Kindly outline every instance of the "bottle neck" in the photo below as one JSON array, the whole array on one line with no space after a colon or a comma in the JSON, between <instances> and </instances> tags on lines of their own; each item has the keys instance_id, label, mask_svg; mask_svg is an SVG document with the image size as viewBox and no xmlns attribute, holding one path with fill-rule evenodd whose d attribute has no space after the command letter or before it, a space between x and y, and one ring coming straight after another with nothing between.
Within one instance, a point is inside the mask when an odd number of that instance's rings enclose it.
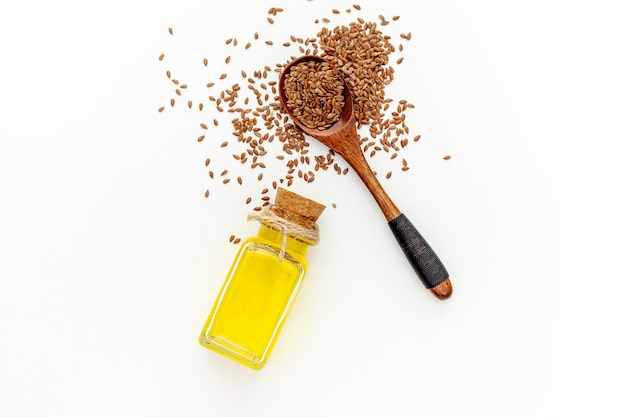
<instances>
[{"instance_id":1,"label":"bottle neck","mask_svg":"<svg viewBox=\"0 0 626 417\"><path fill-rule=\"evenodd\" d=\"M281 248L283 243L283 233L276 229L266 224L263 224L259 227L258 236L263 238L273 243L279 248ZM288 235L287 240L286 251L292 253L296 253L300 255L305 256L310 244L304 238L300 238L292 235Z\"/></svg>"}]
</instances>

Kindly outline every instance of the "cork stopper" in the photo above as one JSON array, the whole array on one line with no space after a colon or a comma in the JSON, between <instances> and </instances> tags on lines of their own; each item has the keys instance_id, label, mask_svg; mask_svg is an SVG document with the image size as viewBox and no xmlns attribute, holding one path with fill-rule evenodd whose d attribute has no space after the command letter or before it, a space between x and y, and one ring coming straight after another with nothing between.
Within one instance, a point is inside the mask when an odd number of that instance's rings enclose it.
<instances>
[{"instance_id":1,"label":"cork stopper","mask_svg":"<svg viewBox=\"0 0 626 417\"><path fill-rule=\"evenodd\" d=\"M324 205L278 186L274 206L278 209L277 213L282 217L306 227L310 227L311 223L315 223L325 209Z\"/></svg>"}]
</instances>

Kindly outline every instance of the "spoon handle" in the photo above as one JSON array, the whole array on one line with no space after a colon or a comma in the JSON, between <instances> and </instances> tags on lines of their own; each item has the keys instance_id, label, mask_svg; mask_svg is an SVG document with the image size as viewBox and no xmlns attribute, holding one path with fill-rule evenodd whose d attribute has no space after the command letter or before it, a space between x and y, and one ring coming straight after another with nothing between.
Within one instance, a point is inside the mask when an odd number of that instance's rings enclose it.
<instances>
[{"instance_id":1,"label":"spoon handle","mask_svg":"<svg viewBox=\"0 0 626 417\"><path fill-rule=\"evenodd\" d=\"M415 227L404 214L400 215L388 223L393 233L409 262L426 288L430 289L439 298L445 299L451 295L452 289L449 279L449 275L446 269L434 251Z\"/></svg>"}]
</instances>

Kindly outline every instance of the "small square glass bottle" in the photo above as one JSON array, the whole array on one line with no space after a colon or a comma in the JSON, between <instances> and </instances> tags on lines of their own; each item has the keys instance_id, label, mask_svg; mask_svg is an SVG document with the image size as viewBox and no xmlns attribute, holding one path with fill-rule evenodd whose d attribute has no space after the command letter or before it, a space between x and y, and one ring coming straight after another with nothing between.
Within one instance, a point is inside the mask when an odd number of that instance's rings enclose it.
<instances>
[{"instance_id":1,"label":"small square glass bottle","mask_svg":"<svg viewBox=\"0 0 626 417\"><path fill-rule=\"evenodd\" d=\"M260 212L249 215L247 219L260 221L259 233L242 243L199 338L200 344L252 369L259 370L265 365L296 298L308 268L306 254L309 247L319 241L317 221L325 206L282 188L278 188L275 203L265 208Z\"/></svg>"}]
</instances>

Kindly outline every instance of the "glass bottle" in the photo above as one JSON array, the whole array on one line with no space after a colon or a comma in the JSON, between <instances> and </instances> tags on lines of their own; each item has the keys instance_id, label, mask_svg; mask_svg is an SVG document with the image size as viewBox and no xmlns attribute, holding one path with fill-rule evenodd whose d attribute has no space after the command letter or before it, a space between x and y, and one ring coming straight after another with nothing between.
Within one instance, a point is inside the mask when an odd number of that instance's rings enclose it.
<instances>
[{"instance_id":1,"label":"glass bottle","mask_svg":"<svg viewBox=\"0 0 626 417\"><path fill-rule=\"evenodd\" d=\"M250 368L258 370L265 365L300 289L308 267L306 256L308 248L319 241L317 221L325 206L282 188L278 188L274 204L267 207L258 214L250 214L247 219L260 221L259 233L242 243L199 338L200 344Z\"/></svg>"}]
</instances>

